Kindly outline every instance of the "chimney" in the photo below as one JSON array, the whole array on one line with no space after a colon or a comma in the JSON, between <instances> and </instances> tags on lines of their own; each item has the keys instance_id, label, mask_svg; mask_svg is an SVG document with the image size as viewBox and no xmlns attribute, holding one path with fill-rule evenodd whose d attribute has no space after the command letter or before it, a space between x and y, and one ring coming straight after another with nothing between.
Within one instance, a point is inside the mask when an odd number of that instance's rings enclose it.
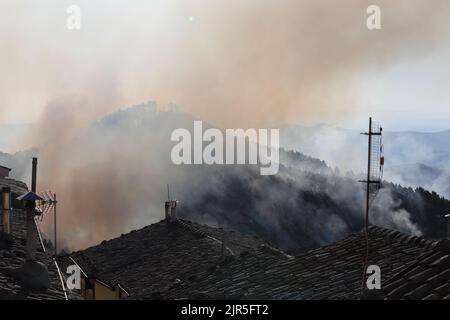
<instances>
[{"instance_id":1,"label":"chimney","mask_svg":"<svg viewBox=\"0 0 450 320\"><path fill-rule=\"evenodd\" d=\"M36 201L43 199L36 194L37 174L37 158L32 158L32 172L31 191L17 198L20 201L25 201L26 217L26 226L27 230L26 241L26 257L27 261L34 261L36 253L38 236L37 233L37 227L35 222L36 210Z\"/></svg>"},{"instance_id":2,"label":"chimney","mask_svg":"<svg viewBox=\"0 0 450 320\"><path fill-rule=\"evenodd\" d=\"M35 222L36 208L36 200L44 200L33 192L29 192L16 199L25 203L27 217L26 226L27 230L26 241L26 260L23 266L16 270L17 272L15 277L23 287L28 290L45 291L49 288L50 282L47 267L43 264L35 260L38 241L37 227Z\"/></svg>"},{"instance_id":3,"label":"chimney","mask_svg":"<svg viewBox=\"0 0 450 320\"><path fill-rule=\"evenodd\" d=\"M38 238L37 227L35 217L37 213L36 206L36 201L44 200L36 194L37 174L37 158L32 158L32 172L31 191L24 194L16 199L25 203L26 213L26 228L27 232L26 237L26 260L23 266L16 270L17 272L15 277L19 282L21 286L27 290L36 291L47 291L50 286L50 281L47 266L36 260L36 252L38 244Z\"/></svg>"},{"instance_id":4,"label":"chimney","mask_svg":"<svg viewBox=\"0 0 450 320\"><path fill-rule=\"evenodd\" d=\"M32 159L32 176L31 187L31 191L34 193L36 193L36 189L37 171L37 159L38 158L34 157Z\"/></svg>"},{"instance_id":5,"label":"chimney","mask_svg":"<svg viewBox=\"0 0 450 320\"><path fill-rule=\"evenodd\" d=\"M11 232L11 219L10 215L11 205L11 192L9 187L3 187L2 190L2 221L1 219L2 225L2 231L5 233L10 234Z\"/></svg>"},{"instance_id":6,"label":"chimney","mask_svg":"<svg viewBox=\"0 0 450 320\"><path fill-rule=\"evenodd\" d=\"M170 201L166 201L165 204L165 220L168 221L169 221L170 217Z\"/></svg>"},{"instance_id":7,"label":"chimney","mask_svg":"<svg viewBox=\"0 0 450 320\"><path fill-rule=\"evenodd\" d=\"M170 200L165 202L165 220L168 222L173 222L176 220L177 220L176 212L177 202L179 201L174 200Z\"/></svg>"},{"instance_id":8,"label":"chimney","mask_svg":"<svg viewBox=\"0 0 450 320\"><path fill-rule=\"evenodd\" d=\"M9 177L9 173L11 170L11 169L0 165L0 178L7 178Z\"/></svg>"},{"instance_id":9,"label":"chimney","mask_svg":"<svg viewBox=\"0 0 450 320\"><path fill-rule=\"evenodd\" d=\"M27 227L26 250L26 259L30 261L34 261L37 247L37 236L38 238L35 222L35 201L26 201L26 216L27 222L26 229Z\"/></svg>"},{"instance_id":10,"label":"chimney","mask_svg":"<svg viewBox=\"0 0 450 320\"><path fill-rule=\"evenodd\" d=\"M171 202L171 221L173 221L177 220L176 207L177 209L177 202L178 201L174 200L172 201Z\"/></svg>"}]
</instances>

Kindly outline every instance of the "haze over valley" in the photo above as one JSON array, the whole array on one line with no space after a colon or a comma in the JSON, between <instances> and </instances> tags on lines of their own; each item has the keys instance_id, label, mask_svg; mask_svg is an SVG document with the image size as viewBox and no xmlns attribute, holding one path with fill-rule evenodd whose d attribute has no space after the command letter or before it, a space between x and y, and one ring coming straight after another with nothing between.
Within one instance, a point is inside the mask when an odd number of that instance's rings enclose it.
<instances>
[{"instance_id":1,"label":"haze over valley","mask_svg":"<svg viewBox=\"0 0 450 320\"><path fill-rule=\"evenodd\" d=\"M39 190L51 189L59 195L60 238L67 250L80 249L161 220L164 213L163 202L167 197L165 184L170 184L172 196L180 201L179 212L181 217L258 236L285 250L299 252L333 242L361 229L363 224L364 186L356 181L364 176L363 172L366 139L357 132L324 126L310 128L296 127L281 128L280 172L274 176L261 176L257 165L228 166L224 165L174 165L170 159L171 149L175 143L170 141L171 132L178 127L192 130L195 117L178 111L173 107L159 107L154 103L150 102L113 113L81 129L74 131L70 139L50 141L39 148L25 150L11 155L1 153L0 161L13 168L12 176L28 182L30 178L29 159L34 155L39 156ZM431 192L402 187L386 182L374 202L370 222L411 234L437 238L445 236L446 230L442 212L450 211L450 202ZM410 137L411 133L387 134L384 142L391 142L385 151L387 159L396 159L401 163L402 149L391 144ZM424 159L412 154L410 161L419 163ZM395 174L395 167L385 171ZM441 163L445 163L445 157L440 157ZM47 223L47 233L52 224ZM343 156L334 156L335 151Z\"/></svg>"}]
</instances>

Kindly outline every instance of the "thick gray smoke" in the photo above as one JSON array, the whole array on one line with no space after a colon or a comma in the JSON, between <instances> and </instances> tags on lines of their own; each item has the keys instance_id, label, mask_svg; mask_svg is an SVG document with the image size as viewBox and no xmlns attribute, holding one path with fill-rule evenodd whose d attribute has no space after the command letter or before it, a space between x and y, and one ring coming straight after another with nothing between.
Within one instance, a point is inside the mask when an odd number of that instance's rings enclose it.
<instances>
[{"instance_id":1,"label":"thick gray smoke","mask_svg":"<svg viewBox=\"0 0 450 320\"><path fill-rule=\"evenodd\" d=\"M448 147L450 139L450 131L446 131L431 133L407 132L393 132L388 128L384 128L383 141L386 164L384 172L384 178L391 182L400 184L404 186L421 187L435 191L446 198L450 198L450 189L448 182L450 175L450 151ZM288 126L283 129L281 138L282 146L288 149L296 150L324 160L332 167L337 167L344 172L351 171L355 173L364 172L367 160L367 137L359 135L359 131L347 130L331 126L322 125L309 127L299 126Z\"/></svg>"},{"instance_id":2,"label":"thick gray smoke","mask_svg":"<svg viewBox=\"0 0 450 320\"><path fill-rule=\"evenodd\" d=\"M85 15L82 33L70 33L64 27L66 3L52 1L48 11L43 11L41 2L21 1L18 11L2 1L0 11L11 13L0 20L0 68L6 76L0 79L1 121L29 116L39 120L17 147L38 147L40 159L40 188L57 191L60 199L61 238L72 248L80 248L161 218L166 183L173 185L175 194L188 191L198 178L169 163L171 129L190 126L192 119L172 113L155 115L156 111L139 111L126 122L116 114L92 127L91 124L119 107L149 98L165 102L174 101L182 110L221 127L262 127L293 120L326 120L346 117L357 110L353 85L376 73L411 59L422 57L441 49L448 41L446 30L450 8L448 0L434 0L432 5L421 0L377 1L383 9L383 31L370 33L366 27L366 9L373 1L346 0L339 3L289 0L262 3L258 0L216 2L193 1L148 2L144 5L100 6L90 1L79 1ZM322 226L332 235L342 233L345 228L336 215L330 214L331 219ZM258 212L267 216L271 204L260 202ZM316 210L318 216L329 214ZM278 200L276 192L272 200Z\"/></svg>"},{"instance_id":3,"label":"thick gray smoke","mask_svg":"<svg viewBox=\"0 0 450 320\"><path fill-rule=\"evenodd\" d=\"M45 153L40 154L39 185L42 189L50 188L58 193L59 203L60 240L70 249L79 249L163 219L163 202L166 198L166 183L171 185L171 196L181 201L179 211L180 215L198 221L251 233L264 237L276 244L291 250L309 248L331 242L361 228L363 213L363 187L356 182L356 177L346 178L326 166L323 162L303 156L282 152L280 173L275 176L260 176L257 166L241 166L173 165L170 158L170 151L174 144L170 142L170 135L175 128L186 128L192 130L194 118L187 114L171 111L161 111L154 102L114 113L79 132L57 150L58 158L47 158ZM420 235L419 229L410 220L407 212L386 192L378 199L374 223ZM175 109L171 106L162 109Z\"/></svg>"},{"instance_id":4,"label":"thick gray smoke","mask_svg":"<svg viewBox=\"0 0 450 320\"><path fill-rule=\"evenodd\" d=\"M447 50L450 6L447 0L433 0L432 5L422 0L376 1L382 10L382 29L373 33L366 28L366 8L374 3L370 0L341 0L338 5L333 1L289 0L282 1L238 0L211 3L202 0L130 2L110 2L103 4L82 0L77 2L82 11L83 27L78 33L65 29L66 9L70 1L45 0L38 3L31 0L1 2L0 12L5 13L0 20L0 68L5 76L0 79L0 121L16 121L48 117L55 100L79 118L81 113L92 121L123 106L151 99L164 103L173 102L201 119L223 127L242 127L263 126L288 121L308 120L323 121L346 118L354 112L370 108L370 102L359 105L358 92L354 92L354 86L401 63ZM54 136L63 134L55 130Z\"/></svg>"}]
</instances>

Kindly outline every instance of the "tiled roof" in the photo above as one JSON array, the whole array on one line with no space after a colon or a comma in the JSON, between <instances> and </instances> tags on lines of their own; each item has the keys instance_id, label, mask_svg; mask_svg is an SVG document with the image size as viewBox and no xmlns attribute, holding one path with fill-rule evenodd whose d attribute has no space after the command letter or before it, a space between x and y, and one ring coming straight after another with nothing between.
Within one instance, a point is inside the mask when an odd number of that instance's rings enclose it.
<instances>
[{"instance_id":1,"label":"tiled roof","mask_svg":"<svg viewBox=\"0 0 450 320\"><path fill-rule=\"evenodd\" d=\"M282 253L255 238L227 232L227 256L224 260L221 253L221 230L183 220L170 224L163 221L70 255L88 275L112 286L120 283L129 291L131 299L320 299L359 299L365 249L365 234L361 232L352 234L340 241L294 257ZM383 287L394 289L403 283L403 275L412 277L407 271L413 271L419 274L411 291L419 288L422 295L428 292L422 286L425 268L431 266L434 274L427 270L428 282L435 285L429 293L437 292L436 299L445 297L450 274L443 269L450 263L444 249L446 241L433 241L370 225L369 232L369 256L368 265L375 264L380 267ZM384 298L399 298L391 292L380 291ZM409 292L404 292L405 298L413 298L417 295L405 296ZM419 268L419 262L428 265Z\"/></svg>"},{"instance_id":2,"label":"tiled roof","mask_svg":"<svg viewBox=\"0 0 450 320\"><path fill-rule=\"evenodd\" d=\"M3 187L9 187L11 188L11 192L16 195L20 195L26 193L28 190L27 186L25 183L9 178L0 178L0 192Z\"/></svg>"},{"instance_id":3,"label":"tiled roof","mask_svg":"<svg viewBox=\"0 0 450 320\"><path fill-rule=\"evenodd\" d=\"M49 289L45 292L29 292L26 288L22 288L18 282L11 276L11 271L19 268L25 263L26 227L26 213L22 210L14 210L11 215L12 222L12 230L13 240L12 247L0 249L0 299L53 299L66 299L57 267L51 256L43 251L43 247L39 245L36 256L36 260L40 262L46 266L48 271L51 285Z\"/></svg>"},{"instance_id":4,"label":"tiled roof","mask_svg":"<svg viewBox=\"0 0 450 320\"><path fill-rule=\"evenodd\" d=\"M270 259L263 253L247 254L221 267L198 274L198 280L194 282L185 281L176 288L165 292L164 297L170 299L192 298L192 295L200 295L206 298L212 298L231 297L251 299L359 299L365 249L365 237L363 232L359 232L333 244L310 251L305 254L289 259ZM370 246L369 265L374 264L380 266L382 282L386 281L398 273L414 264L418 257L427 255L434 250L439 243L412 236L405 235L399 232L378 227L371 225L369 234Z\"/></svg>"},{"instance_id":5,"label":"tiled roof","mask_svg":"<svg viewBox=\"0 0 450 320\"><path fill-rule=\"evenodd\" d=\"M407 268L385 283L383 287L383 291L387 299L415 299L413 300L424 299L428 300L445 299L450 300L450 241L442 241L439 245L425 255L422 256L408 268Z\"/></svg>"},{"instance_id":6,"label":"tiled roof","mask_svg":"<svg viewBox=\"0 0 450 320\"><path fill-rule=\"evenodd\" d=\"M75 252L68 256L59 258L62 264L74 264L67 260L72 258L90 278L95 278L112 287L118 284L122 285L132 297L137 296L145 296L149 298L158 298L160 293L177 284L188 279L194 279L199 270L203 268L212 268L222 261L222 232L218 229L182 220L178 220L172 223L163 221L129 233L81 251ZM243 236L233 232L226 232L226 256L238 255L242 252L257 249L264 245L269 248L262 240L249 236Z\"/></svg>"},{"instance_id":7,"label":"tiled roof","mask_svg":"<svg viewBox=\"0 0 450 320\"><path fill-rule=\"evenodd\" d=\"M38 247L36 256L36 260L46 266L49 274L50 282L50 288L45 292L32 292L22 287L12 275L17 269L23 266L25 262L26 228L26 214L24 210L20 209L16 209L11 212L12 234L12 243L10 246L0 245L0 299L66 299L66 295L64 291L57 265L49 254L45 253L40 238L38 240ZM28 189L25 183L7 178L5 179L0 179L0 189L5 186L10 187L14 205L19 203L14 199L18 196L27 192ZM0 234L3 239L6 236ZM68 297L75 297L73 294Z\"/></svg>"}]
</instances>

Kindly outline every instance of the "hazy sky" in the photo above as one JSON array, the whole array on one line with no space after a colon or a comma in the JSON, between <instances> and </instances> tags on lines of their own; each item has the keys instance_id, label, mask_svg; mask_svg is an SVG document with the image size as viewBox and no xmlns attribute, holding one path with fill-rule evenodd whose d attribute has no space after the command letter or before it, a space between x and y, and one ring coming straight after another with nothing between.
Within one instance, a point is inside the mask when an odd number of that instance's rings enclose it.
<instances>
[{"instance_id":1,"label":"hazy sky","mask_svg":"<svg viewBox=\"0 0 450 320\"><path fill-rule=\"evenodd\" d=\"M432 130L450 129L450 93L448 89L450 69L450 2L446 0L404 0L386 1L344 0L340 1L260 0L202 1L198 0L128 1L1 0L0 8L0 123L36 122L50 112L57 112L55 105L68 108L77 116L89 121L120 108L151 100L164 104L172 102L184 110L222 126L259 126L290 122L323 122L356 127L371 114L392 130ZM369 4L379 4L382 11L382 30L370 31L366 28L366 9ZM81 30L66 29L67 7L73 3L81 7Z\"/></svg>"},{"instance_id":2,"label":"hazy sky","mask_svg":"<svg viewBox=\"0 0 450 320\"><path fill-rule=\"evenodd\" d=\"M10 150L21 150L22 144L39 147L39 188L57 190L61 205L60 223L68 229L61 233L73 246L82 247L129 230L131 226L148 224L162 217L161 202L165 197L166 182L179 187L185 177L170 166L165 149L155 149L155 145L167 146L159 135L152 137L118 127L113 136L98 140L85 138L78 129L117 109L153 100L162 106L171 102L206 121L225 128L274 126L283 123L330 123L358 129L365 128L369 114L381 122L386 130L433 130L450 129L449 91L450 51L450 0L154 0L0 0L0 123L36 122L35 126L18 142L11 142ZM371 31L366 28L366 9L371 3L381 6L382 30ZM81 9L81 30L66 29L68 5L78 5ZM131 213L124 216L123 206Z\"/></svg>"}]
</instances>

